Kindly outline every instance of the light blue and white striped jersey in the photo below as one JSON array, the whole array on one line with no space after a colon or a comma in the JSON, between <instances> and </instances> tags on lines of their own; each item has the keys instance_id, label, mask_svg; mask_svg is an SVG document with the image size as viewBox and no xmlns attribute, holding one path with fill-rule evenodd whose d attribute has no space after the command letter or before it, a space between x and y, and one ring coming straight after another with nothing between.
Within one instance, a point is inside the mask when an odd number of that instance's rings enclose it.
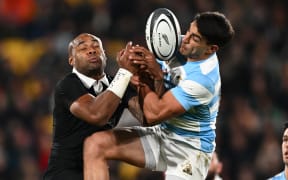
<instances>
[{"instance_id":1,"label":"light blue and white striped jersey","mask_svg":"<svg viewBox=\"0 0 288 180\"><path fill-rule=\"evenodd\" d=\"M186 111L183 115L170 119L161 123L161 126L170 130L181 136L192 137L196 139L196 143L193 143L195 148L205 152L212 153L215 149L215 140L216 136L215 132L216 126L216 119L219 109L221 82L218 59L216 53L212 55L212 56L205 60L193 62L185 62L181 65L169 62L159 61L162 70L168 72L165 76L166 81L165 86L171 90L169 90L184 108ZM180 57L175 61L182 62L178 60L185 57Z\"/></svg>"},{"instance_id":2,"label":"light blue and white striped jersey","mask_svg":"<svg viewBox=\"0 0 288 180\"><path fill-rule=\"evenodd\" d=\"M285 173L285 171L283 171L274 176L268 179L271 180L286 180Z\"/></svg>"}]
</instances>

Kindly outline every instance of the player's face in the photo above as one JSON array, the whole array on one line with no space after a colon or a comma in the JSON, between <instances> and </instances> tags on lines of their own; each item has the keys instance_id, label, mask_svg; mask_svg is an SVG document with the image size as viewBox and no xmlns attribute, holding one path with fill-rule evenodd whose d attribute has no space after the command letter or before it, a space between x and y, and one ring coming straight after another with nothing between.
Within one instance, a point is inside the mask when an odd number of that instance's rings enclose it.
<instances>
[{"instance_id":1,"label":"player's face","mask_svg":"<svg viewBox=\"0 0 288 180\"><path fill-rule=\"evenodd\" d=\"M104 69L106 65L106 59L102 44L100 39L92 35L88 34L83 34L79 36L73 41L73 49L72 53L73 61L73 66L80 72L88 76L98 75L102 75L104 71Z\"/></svg>"},{"instance_id":2,"label":"player's face","mask_svg":"<svg viewBox=\"0 0 288 180\"><path fill-rule=\"evenodd\" d=\"M180 53L188 58L188 60L190 59L195 60L199 60L206 59L207 57L207 51L210 47L207 43L205 39L198 31L198 29L195 21L191 23L190 27L184 36L182 40L182 43L180 49Z\"/></svg>"},{"instance_id":3,"label":"player's face","mask_svg":"<svg viewBox=\"0 0 288 180\"><path fill-rule=\"evenodd\" d=\"M284 132L282 142L282 151L283 161L285 165L288 165L288 127Z\"/></svg>"}]
</instances>

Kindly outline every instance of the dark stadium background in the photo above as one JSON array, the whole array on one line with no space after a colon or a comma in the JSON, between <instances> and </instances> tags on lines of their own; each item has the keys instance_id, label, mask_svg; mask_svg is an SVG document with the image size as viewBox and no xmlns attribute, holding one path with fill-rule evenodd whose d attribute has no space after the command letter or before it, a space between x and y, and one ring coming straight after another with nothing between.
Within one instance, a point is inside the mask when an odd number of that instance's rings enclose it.
<instances>
[{"instance_id":1,"label":"dark stadium background","mask_svg":"<svg viewBox=\"0 0 288 180\"><path fill-rule=\"evenodd\" d=\"M0 180L36 180L41 179L42 174L46 167L51 143L51 130L52 126L51 107L51 94L56 83L63 75L71 70L68 65L67 50L68 42L77 34L83 32L93 33L102 39L109 59L107 72L113 74L117 68L115 61L116 54L129 40L145 46L145 24L150 12L159 7L166 7L173 11L179 20L183 35L196 12L208 11L219 11L223 13L231 20L236 32L234 40L219 53L220 59L222 79L222 101L217 126L217 150L220 160L225 164L221 175L224 180L256 180L266 179L283 170L284 166L282 162L281 151L281 140L283 123L288 120L288 1L282 0L177 0L50 0L0 0ZM162 173L141 170L123 163L111 161L111 180L133 180L162 179Z\"/></svg>"}]
</instances>

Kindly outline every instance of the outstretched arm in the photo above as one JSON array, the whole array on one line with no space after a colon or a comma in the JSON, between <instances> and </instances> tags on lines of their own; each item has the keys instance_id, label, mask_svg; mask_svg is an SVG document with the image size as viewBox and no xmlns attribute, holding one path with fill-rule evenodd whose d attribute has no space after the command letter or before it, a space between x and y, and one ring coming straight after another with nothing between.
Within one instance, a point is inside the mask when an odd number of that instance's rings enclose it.
<instances>
[{"instance_id":1,"label":"outstretched arm","mask_svg":"<svg viewBox=\"0 0 288 180\"><path fill-rule=\"evenodd\" d=\"M143 59L135 59L131 58L136 65L144 67L142 70L143 73L138 74L139 76L138 90L139 94L139 102L143 110L147 125L152 125L157 124L170 118L183 114L186 111L173 95L170 91L166 91L164 86L163 73L153 54L144 47L137 46L129 50L135 53L142 54Z\"/></svg>"},{"instance_id":2,"label":"outstretched arm","mask_svg":"<svg viewBox=\"0 0 288 180\"><path fill-rule=\"evenodd\" d=\"M116 95L112 92L107 90L106 91L102 93L96 97L90 94L86 94L82 96L72 103L70 107L70 110L73 115L91 124L93 124L101 126L105 125L111 117L117 108L120 103L121 99Z\"/></svg>"},{"instance_id":3,"label":"outstretched arm","mask_svg":"<svg viewBox=\"0 0 288 180\"><path fill-rule=\"evenodd\" d=\"M71 113L77 117L89 123L97 125L105 125L111 117L116 110L126 89L128 85L133 72L137 70L127 61L128 57L128 50L132 47L132 43L128 43L125 50L120 51L117 56L117 61L120 68L117 73L113 80L107 89L102 93L96 97L89 94L85 94L79 98L71 104L70 109Z\"/></svg>"}]
</instances>

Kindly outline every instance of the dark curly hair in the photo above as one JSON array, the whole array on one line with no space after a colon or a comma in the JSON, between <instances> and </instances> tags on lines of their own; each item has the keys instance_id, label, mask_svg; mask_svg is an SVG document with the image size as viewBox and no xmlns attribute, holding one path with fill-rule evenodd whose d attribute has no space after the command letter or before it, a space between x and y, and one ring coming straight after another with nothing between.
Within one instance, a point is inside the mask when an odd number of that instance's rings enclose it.
<instances>
[{"instance_id":1,"label":"dark curly hair","mask_svg":"<svg viewBox=\"0 0 288 180\"><path fill-rule=\"evenodd\" d=\"M222 47L225 45L233 38L234 34L234 30L230 22L225 16L224 14L217 12L202 12L204 13L199 13L194 17L194 21L195 21L199 32L207 41L208 44L214 44L220 46L218 47Z\"/></svg>"}]
</instances>

